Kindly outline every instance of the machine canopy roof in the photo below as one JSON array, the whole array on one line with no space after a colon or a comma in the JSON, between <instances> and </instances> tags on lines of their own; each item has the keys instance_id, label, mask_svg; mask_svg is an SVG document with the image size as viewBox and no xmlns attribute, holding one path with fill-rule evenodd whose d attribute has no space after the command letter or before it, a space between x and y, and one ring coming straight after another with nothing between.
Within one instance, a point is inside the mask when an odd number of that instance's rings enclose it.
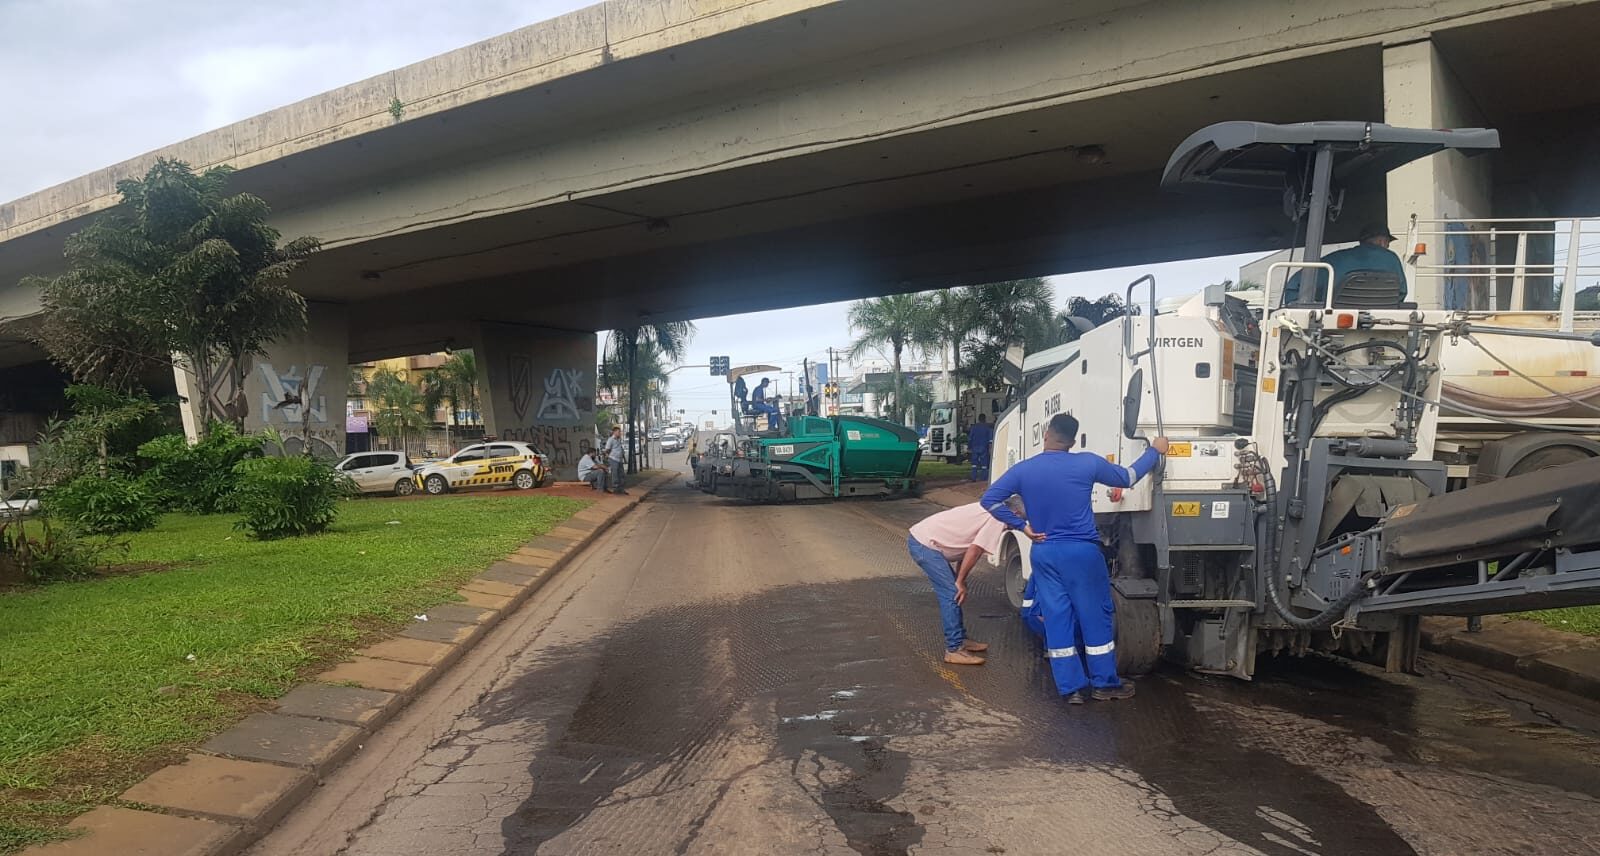
<instances>
[{"instance_id":1,"label":"machine canopy roof","mask_svg":"<svg viewBox=\"0 0 1600 856\"><path fill-rule=\"evenodd\" d=\"M1353 176L1385 173L1407 163L1449 148L1470 156L1500 147L1497 130L1477 128L1434 130L1400 128L1378 123L1338 121L1275 124L1241 121L1212 124L1190 135L1173 153L1163 173L1162 186L1170 190L1208 186L1230 186L1279 191L1289 184L1289 178L1308 164L1307 155L1323 142L1331 145L1334 157L1332 176L1336 183L1347 183Z\"/></svg>"}]
</instances>

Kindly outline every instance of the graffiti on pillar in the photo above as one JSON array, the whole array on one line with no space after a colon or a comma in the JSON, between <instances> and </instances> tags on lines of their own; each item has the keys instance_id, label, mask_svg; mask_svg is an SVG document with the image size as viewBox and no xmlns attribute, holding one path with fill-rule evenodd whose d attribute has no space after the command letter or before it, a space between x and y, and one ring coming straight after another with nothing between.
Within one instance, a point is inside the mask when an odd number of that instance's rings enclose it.
<instances>
[{"instance_id":1,"label":"graffiti on pillar","mask_svg":"<svg viewBox=\"0 0 1600 856\"><path fill-rule=\"evenodd\" d=\"M300 425L306 422L323 423L328 422L326 397L320 391L321 382L327 367L319 364L308 366L303 374L298 365L291 365L286 372L278 372L270 362L261 362L256 366L266 387L261 396L262 421L269 425L275 422Z\"/></svg>"},{"instance_id":2,"label":"graffiti on pillar","mask_svg":"<svg viewBox=\"0 0 1600 856\"><path fill-rule=\"evenodd\" d=\"M553 370L545 380L543 398L536 418L540 420L577 420L581 417L578 405L580 371L576 369L562 369L558 368Z\"/></svg>"},{"instance_id":3,"label":"graffiti on pillar","mask_svg":"<svg viewBox=\"0 0 1600 856\"><path fill-rule=\"evenodd\" d=\"M287 371L279 372L270 362L260 362L255 366L265 386L260 398L261 423L269 427L279 427L287 454L309 453L321 457L342 456L344 445L342 425L329 424L326 396L321 392L321 384L326 371L326 365L312 364L302 371L299 365L291 365Z\"/></svg>"},{"instance_id":4,"label":"graffiti on pillar","mask_svg":"<svg viewBox=\"0 0 1600 856\"><path fill-rule=\"evenodd\" d=\"M575 465L582 455L598 448L598 444L590 432L578 427L547 425L534 425L523 428L508 428L501 432L500 439L528 443L547 455L552 465L562 467Z\"/></svg>"},{"instance_id":5,"label":"graffiti on pillar","mask_svg":"<svg viewBox=\"0 0 1600 856\"><path fill-rule=\"evenodd\" d=\"M525 417L533 395L533 368L531 356L525 354L513 354L508 357L508 393L511 405L518 421L521 422Z\"/></svg>"}]
</instances>

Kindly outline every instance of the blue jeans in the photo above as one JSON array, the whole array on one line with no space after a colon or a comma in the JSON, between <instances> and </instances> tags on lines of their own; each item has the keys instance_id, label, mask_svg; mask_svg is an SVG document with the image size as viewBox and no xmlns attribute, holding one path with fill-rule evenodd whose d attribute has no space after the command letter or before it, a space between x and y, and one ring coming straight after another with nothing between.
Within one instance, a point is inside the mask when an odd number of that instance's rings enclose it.
<instances>
[{"instance_id":1,"label":"blue jeans","mask_svg":"<svg viewBox=\"0 0 1600 856\"><path fill-rule=\"evenodd\" d=\"M624 461L620 459L614 459L610 461L611 474L607 490L614 493L621 493L624 489Z\"/></svg>"},{"instance_id":2,"label":"blue jeans","mask_svg":"<svg viewBox=\"0 0 1600 856\"><path fill-rule=\"evenodd\" d=\"M966 640L961 607L956 602L955 570L943 554L910 537L907 542L909 552L912 558L930 579L939 604L947 651L957 651Z\"/></svg>"}]
</instances>

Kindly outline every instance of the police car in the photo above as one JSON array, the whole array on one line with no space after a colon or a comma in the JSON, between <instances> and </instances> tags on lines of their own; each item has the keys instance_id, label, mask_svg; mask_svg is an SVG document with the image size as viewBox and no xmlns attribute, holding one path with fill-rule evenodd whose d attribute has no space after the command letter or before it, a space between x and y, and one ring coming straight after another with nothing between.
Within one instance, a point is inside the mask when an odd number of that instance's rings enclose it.
<instances>
[{"instance_id":1,"label":"police car","mask_svg":"<svg viewBox=\"0 0 1600 856\"><path fill-rule=\"evenodd\" d=\"M447 459L419 467L415 477L417 486L430 495L439 495L455 490L506 486L524 489L542 487L549 479L549 469L544 456L529 444L509 441L474 444L462 449Z\"/></svg>"}]
</instances>

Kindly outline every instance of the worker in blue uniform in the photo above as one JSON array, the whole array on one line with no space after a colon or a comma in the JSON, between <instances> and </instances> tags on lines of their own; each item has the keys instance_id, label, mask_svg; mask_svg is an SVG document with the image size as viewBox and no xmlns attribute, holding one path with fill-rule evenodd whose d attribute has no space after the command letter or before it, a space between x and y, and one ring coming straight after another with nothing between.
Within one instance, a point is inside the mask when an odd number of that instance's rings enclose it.
<instances>
[{"instance_id":1,"label":"worker in blue uniform","mask_svg":"<svg viewBox=\"0 0 1600 856\"><path fill-rule=\"evenodd\" d=\"M1027 628L1042 640L1045 638L1046 631L1042 612L1037 602L1036 576L1030 576L1025 583L1019 615Z\"/></svg>"},{"instance_id":2,"label":"worker in blue uniform","mask_svg":"<svg viewBox=\"0 0 1600 856\"><path fill-rule=\"evenodd\" d=\"M1362 228L1355 246L1327 254L1320 260L1333 268L1333 282L1341 283L1347 274L1359 271L1391 272L1400 278L1399 300L1404 301L1406 294L1406 279L1401 260L1388 246L1396 239L1385 226L1370 224ZM1283 305L1299 303L1303 270L1293 275L1286 284ZM1317 286L1313 295L1306 298L1305 302L1324 303L1328 276L1326 270L1314 270L1317 277ZM1337 302L1338 296L1337 289L1334 296Z\"/></svg>"},{"instance_id":3,"label":"worker in blue uniform","mask_svg":"<svg viewBox=\"0 0 1600 856\"><path fill-rule=\"evenodd\" d=\"M1096 700L1125 699L1135 694L1132 684L1121 681L1116 673L1114 611L1108 573L1093 516L1091 497L1095 483L1128 489L1152 470L1169 445L1165 437L1152 438L1149 449L1129 466L1118 466L1095 454L1071 452L1078 432L1078 421L1068 413L1053 415L1043 438L1044 451L1011 467L984 492L979 503L999 521L1024 532L1034 543L1030 553L1035 600L1045 626L1046 652L1059 693L1071 704L1082 704L1086 687ZM1005 502L1013 496L1020 496L1029 518L1023 521Z\"/></svg>"},{"instance_id":4,"label":"worker in blue uniform","mask_svg":"<svg viewBox=\"0 0 1600 856\"><path fill-rule=\"evenodd\" d=\"M765 414L767 418L767 430L777 430L779 426L779 408L770 401L769 378L762 378L751 394L752 401L751 410L758 414Z\"/></svg>"},{"instance_id":5,"label":"worker in blue uniform","mask_svg":"<svg viewBox=\"0 0 1600 856\"><path fill-rule=\"evenodd\" d=\"M976 418L976 423L968 430L968 446L971 469L969 481L987 481L989 476L990 462L994 435L993 428L987 423L987 414L979 413Z\"/></svg>"}]
</instances>

